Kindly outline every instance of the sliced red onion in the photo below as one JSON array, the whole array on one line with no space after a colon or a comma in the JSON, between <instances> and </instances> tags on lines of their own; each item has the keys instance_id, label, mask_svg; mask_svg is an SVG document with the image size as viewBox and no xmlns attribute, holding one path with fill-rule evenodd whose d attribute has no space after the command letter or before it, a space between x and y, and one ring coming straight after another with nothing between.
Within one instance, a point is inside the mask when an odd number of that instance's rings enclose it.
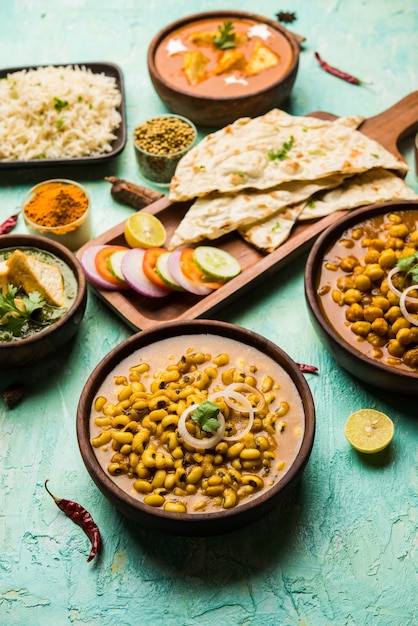
<instances>
[{"instance_id":1,"label":"sliced red onion","mask_svg":"<svg viewBox=\"0 0 418 626\"><path fill-rule=\"evenodd\" d=\"M168 270L176 282L185 290L196 295L207 295L211 293L212 289L195 283L185 276L181 268L180 259L182 251L181 249L176 249L170 253L167 263Z\"/></svg>"},{"instance_id":2,"label":"sliced red onion","mask_svg":"<svg viewBox=\"0 0 418 626\"><path fill-rule=\"evenodd\" d=\"M203 439L199 439L192 436L187 429L186 424L186 420L189 414L196 410L199 404L193 404L185 409L179 419L178 426L178 431L184 442L196 449L202 450L214 448L223 438L225 430L225 419L221 412L219 412L217 418L221 425L217 430L212 437L208 437Z\"/></svg>"},{"instance_id":3,"label":"sliced red onion","mask_svg":"<svg viewBox=\"0 0 418 626\"><path fill-rule=\"evenodd\" d=\"M413 325L418 326L418 319L408 312L408 311L406 306L407 302L413 303L412 302L418 303L418 298L408 297L408 293L413 290L418 290L418 285L416 284L410 286L403 291L400 298L399 306L404 317Z\"/></svg>"},{"instance_id":4,"label":"sliced red onion","mask_svg":"<svg viewBox=\"0 0 418 626\"><path fill-rule=\"evenodd\" d=\"M128 285L133 289L142 295L149 297L156 298L163 297L173 292L167 285L167 289L158 286L148 279L143 270L143 258L146 250L139 248L134 248L125 253L121 263L121 270Z\"/></svg>"},{"instance_id":5,"label":"sliced red onion","mask_svg":"<svg viewBox=\"0 0 418 626\"><path fill-rule=\"evenodd\" d=\"M118 291L127 288L127 285L122 284L119 286L108 281L102 277L101 277L96 268L95 261L96 254L106 245L96 245L87 248L83 253L80 262L88 279L96 286L101 289Z\"/></svg>"}]
</instances>

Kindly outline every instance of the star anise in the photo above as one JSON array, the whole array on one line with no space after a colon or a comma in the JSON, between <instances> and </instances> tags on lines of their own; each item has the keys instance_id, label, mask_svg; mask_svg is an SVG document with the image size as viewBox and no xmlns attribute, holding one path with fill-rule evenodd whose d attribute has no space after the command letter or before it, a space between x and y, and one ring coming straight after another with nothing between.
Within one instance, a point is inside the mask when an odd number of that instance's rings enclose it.
<instances>
[{"instance_id":1,"label":"star anise","mask_svg":"<svg viewBox=\"0 0 418 626\"><path fill-rule=\"evenodd\" d=\"M275 15L280 22L287 23L291 23L296 20L296 13L294 12L285 11L281 11Z\"/></svg>"}]
</instances>

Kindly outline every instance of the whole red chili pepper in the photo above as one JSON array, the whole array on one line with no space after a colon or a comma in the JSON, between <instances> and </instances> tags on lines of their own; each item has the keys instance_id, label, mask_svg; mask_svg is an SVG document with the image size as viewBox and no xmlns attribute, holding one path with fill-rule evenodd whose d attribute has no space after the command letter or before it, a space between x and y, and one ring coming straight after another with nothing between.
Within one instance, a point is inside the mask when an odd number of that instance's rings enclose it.
<instances>
[{"instance_id":1,"label":"whole red chili pepper","mask_svg":"<svg viewBox=\"0 0 418 626\"><path fill-rule=\"evenodd\" d=\"M12 231L16 225L18 220L18 213L7 218L4 222L0 224L0 235L2 234L6 234Z\"/></svg>"},{"instance_id":2,"label":"whole red chili pepper","mask_svg":"<svg viewBox=\"0 0 418 626\"><path fill-rule=\"evenodd\" d=\"M58 498L51 493L47 486L48 478L44 485L46 490L53 499L58 507L75 523L79 525L90 539L91 543L91 550L87 562L91 561L100 550L101 546L101 536L98 528L89 512L77 503L66 499Z\"/></svg>"},{"instance_id":3,"label":"whole red chili pepper","mask_svg":"<svg viewBox=\"0 0 418 626\"><path fill-rule=\"evenodd\" d=\"M356 77L351 75L336 68L330 65L323 60L317 52L315 52L315 57L319 63L322 68L327 72L347 82L358 85L362 84L362 81Z\"/></svg>"},{"instance_id":4,"label":"whole red chili pepper","mask_svg":"<svg viewBox=\"0 0 418 626\"><path fill-rule=\"evenodd\" d=\"M297 365L300 371L306 373L316 373L318 370L319 369L315 366L309 365L307 364L297 363Z\"/></svg>"}]
</instances>

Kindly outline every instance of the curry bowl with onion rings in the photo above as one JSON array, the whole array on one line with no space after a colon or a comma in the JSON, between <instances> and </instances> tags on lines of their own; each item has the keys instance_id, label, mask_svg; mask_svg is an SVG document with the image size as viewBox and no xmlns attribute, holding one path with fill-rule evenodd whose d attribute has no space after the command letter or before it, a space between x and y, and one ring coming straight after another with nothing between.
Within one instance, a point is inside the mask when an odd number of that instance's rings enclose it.
<instances>
[{"instance_id":1,"label":"curry bowl with onion rings","mask_svg":"<svg viewBox=\"0 0 418 626\"><path fill-rule=\"evenodd\" d=\"M323 232L314 245L309 255L305 272L305 293L311 319L318 336L342 367L364 382L387 391L418 396L418 201L393 201L361 208L347 214Z\"/></svg>"},{"instance_id":2,"label":"curry bowl with onion rings","mask_svg":"<svg viewBox=\"0 0 418 626\"><path fill-rule=\"evenodd\" d=\"M203 320L168 322L154 329L136 334L111 351L94 370L84 387L77 410L77 432L81 455L93 480L105 496L125 515L145 527L176 534L193 536L217 534L235 529L255 520L280 503L301 477L311 452L315 429L315 409L309 387L298 365L276 345L256 333L224 322Z\"/></svg>"}]
</instances>

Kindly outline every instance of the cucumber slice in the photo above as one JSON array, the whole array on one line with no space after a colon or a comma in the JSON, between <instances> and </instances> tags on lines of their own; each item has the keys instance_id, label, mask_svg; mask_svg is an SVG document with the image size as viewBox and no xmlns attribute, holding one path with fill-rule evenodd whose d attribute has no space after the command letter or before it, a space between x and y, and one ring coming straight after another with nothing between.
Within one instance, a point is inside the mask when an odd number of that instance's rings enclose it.
<instances>
[{"instance_id":1,"label":"cucumber slice","mask_svg":"<svg viewBox=\"0 0 418 626\"><path fill-rule=\"evenodd\" d=\"M128 250L120 250L111 254L108 259L108 264L110 272L119 280L123 282L126 282L125 278L122 271L121 266L122 259Z\"/></svg>"},{"instance_id":2,"label":"cucumber slice","mask_svg":"<svg viewBox=\"0 0 418 626\"><path fill-rule=\"evenodd\" d=\"M241 271L241 266L237 259L223 249L212 246L198 246L194 251L193 257L196 264L200 271L211 277L222 280L228 280L238 275Z\"/></svg>"},{"instance_id":3,"label":"cucumber slice","mask_svg":"<svg viewBox=\"0 0 418 626\"><path fill-rule=\"evenodd\" d=\"M171 252L165 252L158 257L155 267L155 269L159 277L170 287L175 290L184 291L180 284L174 279L168 267L168 260L170 256Z\"/></svg>"}]
</instances>

